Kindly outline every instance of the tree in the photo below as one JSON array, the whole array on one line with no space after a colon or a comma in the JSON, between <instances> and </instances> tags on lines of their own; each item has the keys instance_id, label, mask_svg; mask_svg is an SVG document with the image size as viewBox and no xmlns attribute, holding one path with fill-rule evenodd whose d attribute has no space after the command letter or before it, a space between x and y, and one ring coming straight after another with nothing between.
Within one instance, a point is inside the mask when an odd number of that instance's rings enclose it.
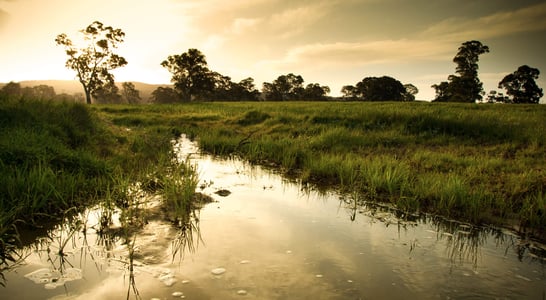
<instances>
[{"instance_id":1,"label":"tree","mask_svg":"<svg viewBox=\"0 0 546 300\"><path fill-rule=\"evenodd\" d=\"M280 76L271 83L264 83L262 91L266 100L277 100L281 101L294 100L301 100L303 96L304 89L303 84L304 81L301 75L295 75L292 73L288 73L290 74Z\"/></svg>"},{"instance_id":2,"label":"tree","mask_svg":"<svg viewBox=\"0 0 546 300\"><path fill-rule=\"evenodd\" d=\"M282 100L283 95L281 93L273 83L264 82L262 86L262 94L264 99L267 100L273 100L278 101Z\"/></svg>"},{"instance_id":3,"label":"tree","mask_svg":"<svg viewBox=\"0 0 546 300\"><path fill-rule=\"evenodd\" d=\"M210 72L209 76L212 81L212 89L203 93L204 96L206 94L208 100L237 100L236 96L233 92L233 89L236 84L232 82L230 76L225 76L217 72Z\"/></svg>"},{"instance_id":4,"label":"tree","mask_svg":"<svg viewBox=\"0 0 546 300\"><path fill-rule=\"evenodd\" d=\"M474 103L482 99L483 90L483 86L478 77L478 67L479 55L489 52L489 48L478 41L473 40L465 42L459 47L458 52L452 61L457 64L456 71L458 75L450 75L447 82L443 82L438 85L431 86L436 89L436 99L433 101L444 102L465 102Z\"/></svg>"},{"instance_id":5,"label":"tree","mask_svg":"<svg viewBox=\"0 0 546 300\"><path fill-rule=\"evenodd\" d=\"M256 89L254 83L254 79L250 77L249 77L242 80L238 83L236 85L234 88L236 91L237 96L238 94L238 99L243 100L253 101L257 101L258 100L260 96L260 92Z\"/></svg>"},{"instance_id":6,"label":"tree","mask_svg":"<svg viewBox=\"0 0 546 300\"><path fill-rule=\"evenodd\" d=\"M518 68L515 72L504 77L499 83L498 87L506 90L506 94L510 96L513 103L539 103L540 98L543 96L543 90L536 85L535 79L538 79L540 72L538 69L523 65Z\"/></svg>"},{"instance_id":7,"label":"tree","mask_svg":"<svg viewBox=\"0 0 546 300\"><path fill-rule=\"evenodd\" d=\"M30 87L26 87L22 89L22 93L24 97L35 99L39 99L44 100L53 99L57 96L54 90L54 87L46 85L38 85L36 86Z\"/></svg>"},{"instance_id":8,"label":"tree","mask_svg":"<svg viewBox=\"0 0 546 300\"><path fill-rule=\"evenodd\" d=\"M98 103L104 104L108 103L115 104L120 104L122 101L122 96L119 92L119 88L116 86L114 82L107 82L94 91L92 95Z\"/></svg>"},{"instance_id":9,"label":"tree","mask_svg":"<svg viewBox=\"0 0 546 300\"><path fill-rule=\"evenodd\" d=\"M161 66L167 68L172 75L171 82L173 82L176 90L179 92L186 101L190 101L197 97L201 96L207 92L214 89L214 82L212 78L211 73L207 65L205 55L198 50L193 48L179 55L171 55L161 63Z\"/></svg>"},{"instance_id":10,"label":"tree","mask_svg":"<svg viewBox=\"0 0 546 300\"><path fill-rule=\"evenodd\" d=\"M403 86L405 90L404 97L404 101L413 101L415 100L415 96L419 91L417 87L412 84L404 84Z\"/></svg>"},{"instance_id":11,"label":"tree","mask_svg":"<svg viewBox=\"0 0 546 300\"><path fill-rule=\"evenodd\" d=\"M11 81L7 84L0 90L1 94L8 96L17 97L21 97L23 93L23 90L20 83L16 83L16 82Z\"/></svg>"},{"instance_id":12,"label":"tree","mask_svg":"<svg viewBox=\"0 0 546 300\"><path fill-rule=\"evenodd\" d=\"M136 104L140 102L141 100L139 93L134 84L130 82L124 82L122 85L122 97L124 101L130 104Z\"/></svg>"},{"instance_id":13,"label":"tree","mask_svg":"<svg viewBox=\"0 0 546 300\"><path fill-rule=\"evenodd\" d=\"M152 92L152 101L155 103L164 103L162 104L171 103L175 103L180 101L181 97L174 89L167 87L158 87L157 89Z\"/></svg>"},{"instance_id":14,"label":"tree","mask_svg":"<svg viewBox=\"0 0 546 300\"><path fill-rule=\"evenodd\" d=\"M105 86L114 84L114 76L109 71L126 65L127 61L122 57L113 52L123 40L125 33L120 29L115 29L110 26L104 26L101 22L95 21L86 28L80 31L88 43L86 47L82 48L77 48L69 38L64 33L57 36L55 40L57 44L64 47L68 58L66 62L66 67L75 71L78 79L82 85L85 93L87 103L91 104L91 96L99 89Z\"/></svg>"},{"instance_id":15,"label":"tree","mask_svg":"<svg viewBox=\"0 0 546 300\"><path fill-rule=\"evenodd\" d=\"M318 83L311 83L306 86L304 90L302 95L304 100L322 100L326 99L327 94L331 93L330 92L330 88L327 86L322 86Z\"/></svg>"},{"instance_id":16,"label":"tree","mask_svg":"<svg viewBox=\"0 0 546 300\"><path fill-rule=\"evenodd\" d=\"M486 101L486 103L509 103L510 101L510 99L501 92L498 92L494 90L491 90L487 96Z\"/></svg>"},{"instance_id":17,"label":"tree","mask_svg":"<svg viewBox=\"0 0 546 300\"><path fill-rule=\"evenodd\" d=\"M351 85L346 85L342 87L341 92L343 96L341 97L345 98L354 99L358 98L358 90L355 86Z\"/></svg>"},{"instance_id":18,"label":"tree","mask_svg":"<svg viewBox=\"0 0 546 300\"><path fill-rule=\"evenodd\" d=\"M406 90L400 81L388 76L384 76L382 77L366 77L361 81L357 83L356 87L358 91L356 95L365 101L403 101Z\"/></svg>"},{"instance_id":19,"label":"tree","mask_svg":"<svg viewBox=\"0 0 546 300\"><path fill-rule=\"evenodd\" d=\"M433 102L448 102L451 97L451 95L449 89L449 83L446 81L444 81L439 84L433 84L431 87L435 89L436 96L433 100Z\"/></svg>"}]
</instances>

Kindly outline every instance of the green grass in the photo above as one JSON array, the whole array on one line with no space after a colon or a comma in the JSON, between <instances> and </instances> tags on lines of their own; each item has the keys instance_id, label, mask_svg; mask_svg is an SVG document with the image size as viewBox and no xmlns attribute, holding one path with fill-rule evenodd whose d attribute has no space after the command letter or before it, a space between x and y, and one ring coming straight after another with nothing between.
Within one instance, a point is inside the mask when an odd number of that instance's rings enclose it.
<instances>
[{"instance_id":1,"label":"green grass","mask_svg":"<svg viewBox=\"0 0 546 300\"><path fill-rule=\"evenodd\" d=\"M17 227L38 225L52 218L62 219L66 211L76 212L100 203L108 210L118 207L128 208L124 212L130 220L139 212L141 204L132 199L129 187L137 183L147 184L151 174L162 174L162 180L176 178L176 184L166 184L163 186L177 186L180 191L181 185L189 184L185 177L192 178L191 170L178 174L169 174L180 168L172 161L173 153L171 141L178 134L170 128L150 124L143 126L134 122L130 130L125 126L119 126L110 120L106 120L89 106L83 104L12 99L0 96L0 179L0 266L10 261L15 246L19 244L17 240ZM173 193L167 190L158 190L168 202ZM184 207L181 201L192 200L187 197L177 202L178 207ZM179 215L190 212L178 209Z\"/></svg>"},{"instance_id":2,"label":"green grass","mask_svg":"<svg viewBox=\"0 0 546 300\"><path fill-rule=\"evenodd\" d=\"M368 199L391 203L410 214L418 210L471 222L501 225L519 224L537 229L546 228L545 196L546 176L546 107L539 105L480 105L437 103L276 102L272 103L189 103L174 105L105 105L87 106L79 104L26 101L0 99L0 171L5 175L0 183L2 232L8 230L12 221L21 218L30 223L36 216L52 214L74 206L83 206L109 197L113 203L127 201L127 187L134 181L163 193L172 211L188 209L189 194L198 179L186 171L192 166L172 165L172 138L182 133L198 140L203 150L219 155L237 155L251 162L276 167L286 174L323 188L336 188L346 192L363 194Z\"/></svg>"},{"instance_id":3,"label":"green grass","mask_svg":"<svg viewBox=\"0 0 546 300\"><path fill-rule=\"evenodd\" d=\"M546 107L541 105L482 105L435 103L369 103L285 102L281 103L190 103L178 105L158 105L135 107L97 107L98 111L116 124L130 127L159 126L174 132L183 132L198 140L203 150L220 155L236 154L252 162L277 166L288 175L299 177L305 182L363 193L379 201L390 202L407 211L419 210L478 223L483 222L504 225L515 222L538 229L546 227L546 216L544 212L544 192L546 185Z\"/></svg>"}]
</instances>

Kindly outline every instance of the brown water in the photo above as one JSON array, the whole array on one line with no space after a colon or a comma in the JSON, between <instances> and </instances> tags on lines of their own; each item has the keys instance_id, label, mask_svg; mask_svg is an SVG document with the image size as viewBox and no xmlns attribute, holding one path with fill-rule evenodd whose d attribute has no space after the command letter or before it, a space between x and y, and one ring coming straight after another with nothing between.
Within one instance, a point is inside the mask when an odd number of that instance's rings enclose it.
<instances>
[{"instance_id":1,"label":"brown water","mask_svg":"<svg viewBox=\"0 0 546 300\"><path fill-rule=\"evenodd\" d=\"M395 210L364 203L357 205L349 195L343 196L334 192L322 193L306 189L269 171L234 160L224 160L198 154L196 146L184 138L175 146L182 159L192 152L191 160L198 165L202 193L212 196L216 201L205 206L191 218L191 227L178 228L160 218L152 218L134 237L134 247L130 247L114 234L96 234L102 210L99 206L79 215L74 222L66 222L36 241L34 245L21 250L25 260L3 272L5 288L0 287L0 299L292 299L544 299L546 294L545 246L502 230L480 227L424 216L414 216L403 220ZM223 197L214 193L224 189L232 193ZM154 211L152 198L149 210ZM57 254L62 247L64 256Z\"/></svg>"}]
</instances>

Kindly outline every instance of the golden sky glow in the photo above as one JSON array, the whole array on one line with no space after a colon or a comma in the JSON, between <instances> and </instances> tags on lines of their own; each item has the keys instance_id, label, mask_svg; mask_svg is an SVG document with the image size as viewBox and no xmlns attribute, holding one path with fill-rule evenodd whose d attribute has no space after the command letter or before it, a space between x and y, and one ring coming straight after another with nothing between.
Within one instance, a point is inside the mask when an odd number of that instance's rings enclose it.
<instances>
[{"instance_id":1,"label":"golden sky glow","mask_svg":"<svg viewBox=\"0 0 546 300\"><path fill-rule=\"evenodd\" d=\"M124 31L127 38L117 51L129 61L127 66L114 72L117 81L138 81L150 83L168 83L171 75L159 65L168 55L185 53L189 48L197 48L205 54L210 68L237 81L252 76L258 88L266 81L271 82L280 75L292 72L303 76L306 84L315 82L330 86L333 95L338 95L342 85L354 84L365 77L389 75L405 83L412 83L420 89L417 99L431 99L435 95L431 85L445 80L455 69L452 59L461 43L470 40L479 40L490 48L491 52L480 57L480 77L487 91L494 89L502 78L525 63L546 73L546 2L536 0L507 1L495 0L482 1L468 0L309 0L157 0L153 1L105 0L84 1L80 0L0 0L0 82L45 79L74 79L74 73L63 66L66 59L63 49L55 45L56 34L65 33L70 37L77 37L78 31L96 20ZM538 82L539 86L546 88L546 77L543 72Z\"/></svg>"}]
</instances>

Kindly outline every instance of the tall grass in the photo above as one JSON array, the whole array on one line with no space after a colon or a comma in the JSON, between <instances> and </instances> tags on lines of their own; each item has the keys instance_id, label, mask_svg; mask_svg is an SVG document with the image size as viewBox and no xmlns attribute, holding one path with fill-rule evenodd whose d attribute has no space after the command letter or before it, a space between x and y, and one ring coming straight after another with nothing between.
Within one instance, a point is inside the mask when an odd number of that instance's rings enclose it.
<instances>
[{"instance_id":1,"label":"tall grass","mask_svg":"<svg viewBox=\"0 0 546 300\"><path fill-rule=\"evenodd\" d=\"M102 201L105 211L111 211L115 207L130 207L135 208L125 210L128 220L138 218L130 213L139 213L138 203L132 203L130 186L137 182L146 182L151 174L156 174L173 166L172 162L161 157L172 157L172 149L171 140L176 136L172 126L167 126L156 120L156 124L120 126L98 114L96 109L83 104L12 99L3 97L0 101L0 201L0 230L3 255L0 259L4 262L8 240L13 241L15 230L14 223L32 225L40 222L45 218L55 217L67 210L79 210ZM178 190L169 192L173 195L180 191L182 186L191 183L178 181L174 184L167 182L166 186L177 186ZM177 175L178 180L192 176L189 169L186 173ZM195 188L195 183L187 189Z\"/></svg>"},{"instance_id":2,"label":"tall grass","mask_svg":"<svg viewBox=\"0 0 546 300\"><path fill-rule=\"evenodd\" d=\"M278 166L287 173L320 185L331 185L366 193L381 201L388 201L408 210L419 209L469 221L502 224L508 220L515 219L537 228L546 227L546 218L540 207L546 185L546 107L539 105L484 105L421 103L320 103L295 102L289 103L191 103L179 105L156 105L139 108L138 112L124 112L124 107L100 112L115 120L140 119L142 124L151 124L159 121L165 128L197 138L203 150L216 154L225 155L236 154L256 163Z\"/></svg>"}]
</instances>

